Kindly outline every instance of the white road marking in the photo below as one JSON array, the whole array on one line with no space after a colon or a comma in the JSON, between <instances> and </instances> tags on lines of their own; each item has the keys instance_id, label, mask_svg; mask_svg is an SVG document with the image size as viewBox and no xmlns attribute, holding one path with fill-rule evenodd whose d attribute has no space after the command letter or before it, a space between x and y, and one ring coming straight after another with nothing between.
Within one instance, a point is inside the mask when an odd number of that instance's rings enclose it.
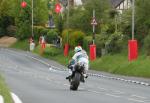
<instances>
[{"instance_id":1,"label":"white road marking","mask_svg":"<svg viewBox=\"0 0 150 103\"><path fill-rule=\"evenodd\" d=\"M63 85L67 86L71 86L68 84L63 84Z\"/></svg>"},{"instance_id":2,"label":"white road marking","mask_svg":"<svg viewBox=\"0 0 150 103\"><path fill-rule=\"evenodd\" d=\"M51 71L55 72L56 70L50 67L49 70L50 71Z\"/></svg>"},{"instance_id":3,"label":"white road marking","mask_svg":"<svg viewBox=\"0 0 150 103\"><path fill-rule=\"evenodd\" d=\"M100 94L102 92L92 91L94 90L89 90L87 91L95 93Z\"/></svg>"},{"instance_id":4,"label":"white road marking","mask_svg":"<svg viewBox=\"0 0 150 103\"><path fill-rule=\"evenodd\" d=\"M128 98L128 100L136 102L145 103L147 103L145 101L136 99L130 98Z\"/></svg>"},{"instance_id":5,"label":"white road marking","mask_svg":"<svg viewBox=\"0 0 150 103\"><path fill-rule=\"evenodd\" d=\"M120 98L121 96L110 94L105 94L105 95L117 98Z\"/></svg>"},{"instance_id":6,"label":"white road marking","mask_svg":"<svg viewBox=\"0 0 150 103\"><path fill-rule=\"evenodd\" d=\"M136 95L132 95L130 96L135 97L143 99L148 99L145 97Z\"/></svg>"},{"instance_id":7,"label":"white road marking","mask_svg":"<svg viewBox=\"0 0 150 103\"><path fill-rule=\"evenodd\" d=\"M27 55L26 56L28 57L38 61L48 66L51 66L46 62L44 61L31 56Z\"/></svg>"},{"instance_id":8,"label":"white road marking","mask_svg":"<svg viewBox=\"0 0 150 103\"><path fill-rule=\"evenodd\" d=\"M117 94L125 94L125 92L119 91L113 91Z\"/></svg>"},{"instance_id":9,"label":"white road marking","mask_svg":"<svg viewBox=\"0 0 150 103\"><path fill-rule=\"evenodd\" d=\"M106 91L109 90L101 87L99 87L97 88L105 91Z\"/></svg>"},{"instance_id":10,"label":"white road marking","mask_svg":"<svg viewBox=\"0 0 150 103\"><path fill-rule=\"evenodd\" d=\"M19 98L18 96L13 93L11 93L11 95L14 101L14 103L23 103Z\"/></svg>"},{"instance_id":11,"label":"white road marking","mask_svg":"<svg viewBox=\"0 0 150 103\"><path fill-rule=\"evenodd\" d=\"M2 96L0 94L0 103L4 103L4 100Z\"/></svg>"}]
</instances>

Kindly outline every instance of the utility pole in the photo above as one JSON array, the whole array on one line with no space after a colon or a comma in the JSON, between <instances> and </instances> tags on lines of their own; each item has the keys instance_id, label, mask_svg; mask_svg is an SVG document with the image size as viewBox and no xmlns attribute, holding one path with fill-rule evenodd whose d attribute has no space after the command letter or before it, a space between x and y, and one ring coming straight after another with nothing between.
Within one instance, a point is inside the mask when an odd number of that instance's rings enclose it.
<instances>
[{"instance_id":1,"label":"utility pole","mask_svg":"<svg viewBox=\"0 0 150 103\"><path fill-rule=\"evenodd\" d=\"M69 29L69 17L70 13L69 15L70 9L69 11L70 7L70 2L71 1L67 0L68 2L68 6L67 11L68 9L67 14L67 29ZM67 43L69 43L69 37L68 39L69 34L69 30L67 33Z\"/></svg>"},{"instance_id":2,"label":"utility pole","mask_svg":"<svg viewBox=\"0 0 150 103\"><path fill-rule=\"evenodd\" d=\"M132 0L132 40L134 40L134 34L135 22L135 0Z\"/></svg>"},{"instance_id":3,"label":"utility pole","mask_svg":"<svg viewBox=\"0 0 150 103\"><path fill-rule=\"evenodd\" d=\"M95 10L93 10L93 15L91 24L93 28L93 44L95 44L95 27L97 24L95 14Z\"/></svg>"},{"instance_id":4,"label":"utility pole","mask_svg":"<svg viewBox=\"0 0 150 103\"><path fill-rule=\"evenodd\" d=\"M95 44L95 25L93 25L93 44ZM95 18L95 10L93 10L93 18Z\"/></svg>"},{"instance_id":5,"label":"utility pole","mask_svg":"<svg viewBox=\"0 0 150 103\"><path fill-rule=\"evenodd\" d=\"M70 4L70 0L67 0L67 5L68 3L67 8L67 30L68 28L67 33L67 43L65 44L64 51L64 56L68 56L69 54L69 30L68 32L69 28L69 12ZM68 60L69 62L69 59Z\"/></svg>"},{"instance_id":6,"label":"utility pole","mask_svg":"<svg viewBox=\"0 0 150 103\"><path fill-rule=\"evenodd\" d=\"M33 9L34 7L33 0L32 1L32 8L31 6L32 10L32 37L34 37L33 28Z\"/></svg>"}]
</instances>

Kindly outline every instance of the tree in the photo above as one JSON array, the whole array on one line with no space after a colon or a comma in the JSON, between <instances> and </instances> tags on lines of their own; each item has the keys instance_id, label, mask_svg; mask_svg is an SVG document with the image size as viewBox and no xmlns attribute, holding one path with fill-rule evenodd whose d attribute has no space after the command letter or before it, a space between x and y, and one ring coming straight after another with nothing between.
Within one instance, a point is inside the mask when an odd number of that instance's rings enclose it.
<instances>
[{"instance_id":1,"label":"tree","mask_svg":"<svg viewBox=\"0 0 150 103\"><path fill-rule=\"evenodd\" d=\"M69 27L77 29L81 29L85 32L92 32L91 22L93 13L93 10L97 11L96 12L96 17L98 24L97 29L98 27L97 32L101 31L100 30L101 21L105 21L108 20L108 16L110 7L109 0L87 0L83 6L80 6L75 8L71 8L70 12L69 23Z\"/></svg>"},{"instance_id":2,"label":"tree","mask_svg":"<svg viewBox=\"0 0 150 103\"><path fill-rule=\"evenodd\" d=\"M136 36L138 40L139 40L142 45L143 43L144 38L148 35L146 34L150 34L149 33L150 28L149 30L150 27L150 13L149 12L150 8L150 4L149 0L136 0Z\"/></svg>"},{"instance_id":3,"label":"tree","mask_svg":"<svg viewBox=\"0 0 150 103\"><path fill-rule=\"evenodd\" d=\"M13 2L13 0L9 0L9 2L5 0L0 0L0 36L6 35L7 33L7 29L9 25L13 25L14 23L14 19L11 14L10 16L11 13L11 9L12 7L11 3Z\"/></svg>"},{"instance_id":4,"label":"tree","mask_svg":"<svg viewBox=\"0 0 150 103\"><path fill-rule=\"evenodd\" d=\"M48 3L47 5L47 0L34 0L34 24L37 25L41 25L42 23L42 25L46 23L48 20L48 6L47 8Z\"/></svg>"}]
</instances>

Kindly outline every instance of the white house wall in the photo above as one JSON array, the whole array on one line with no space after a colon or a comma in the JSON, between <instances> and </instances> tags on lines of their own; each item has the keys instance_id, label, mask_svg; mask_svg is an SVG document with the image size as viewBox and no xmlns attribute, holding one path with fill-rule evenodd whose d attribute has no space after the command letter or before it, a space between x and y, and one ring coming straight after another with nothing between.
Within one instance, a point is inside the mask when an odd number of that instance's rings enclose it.
<instances>
[{"instance_id":1,"label":"white house wall","mask_svg":"<svg viewBox=\"0 0 150 103\"><path fill-rule=\"evenodd\" d=\"M130 8L131 6L131 1L129 0L125 0L121 3L120 4L120 5L115 8L118 10L121 14L122 12L122 11Z\"/></svg>"}]
</instances>

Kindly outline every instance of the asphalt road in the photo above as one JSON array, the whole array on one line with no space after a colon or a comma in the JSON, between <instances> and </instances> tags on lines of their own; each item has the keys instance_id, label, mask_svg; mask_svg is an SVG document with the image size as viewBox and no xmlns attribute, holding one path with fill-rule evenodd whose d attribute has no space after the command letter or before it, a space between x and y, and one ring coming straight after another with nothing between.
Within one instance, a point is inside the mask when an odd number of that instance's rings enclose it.
<instances>
[{"instance_id":1,"label":"asphalt road","mask_svg":"<svg viewBox=\"0 0 150 103\"><path fill-rule=\"evenodd\" d=\"M150 87L148 86L140 85L132 83L128 83L123 81L116 80L104 78L100 78L93 76L89 76L89 77L84 84L82 82L81 84L78 91L70 91L69 88L69 84L67 80L65 80L65 78L68 74L67 70L66 72L60 69L66 68L53 61L47 60L27 52L18 51L9 49L0 48L0 72L4 77L11 91L18 95L20 99L21 99L23 103L150 103ZM49 70L50 66L54 66L58 68Z\"/></svg>"}]
</instances>

